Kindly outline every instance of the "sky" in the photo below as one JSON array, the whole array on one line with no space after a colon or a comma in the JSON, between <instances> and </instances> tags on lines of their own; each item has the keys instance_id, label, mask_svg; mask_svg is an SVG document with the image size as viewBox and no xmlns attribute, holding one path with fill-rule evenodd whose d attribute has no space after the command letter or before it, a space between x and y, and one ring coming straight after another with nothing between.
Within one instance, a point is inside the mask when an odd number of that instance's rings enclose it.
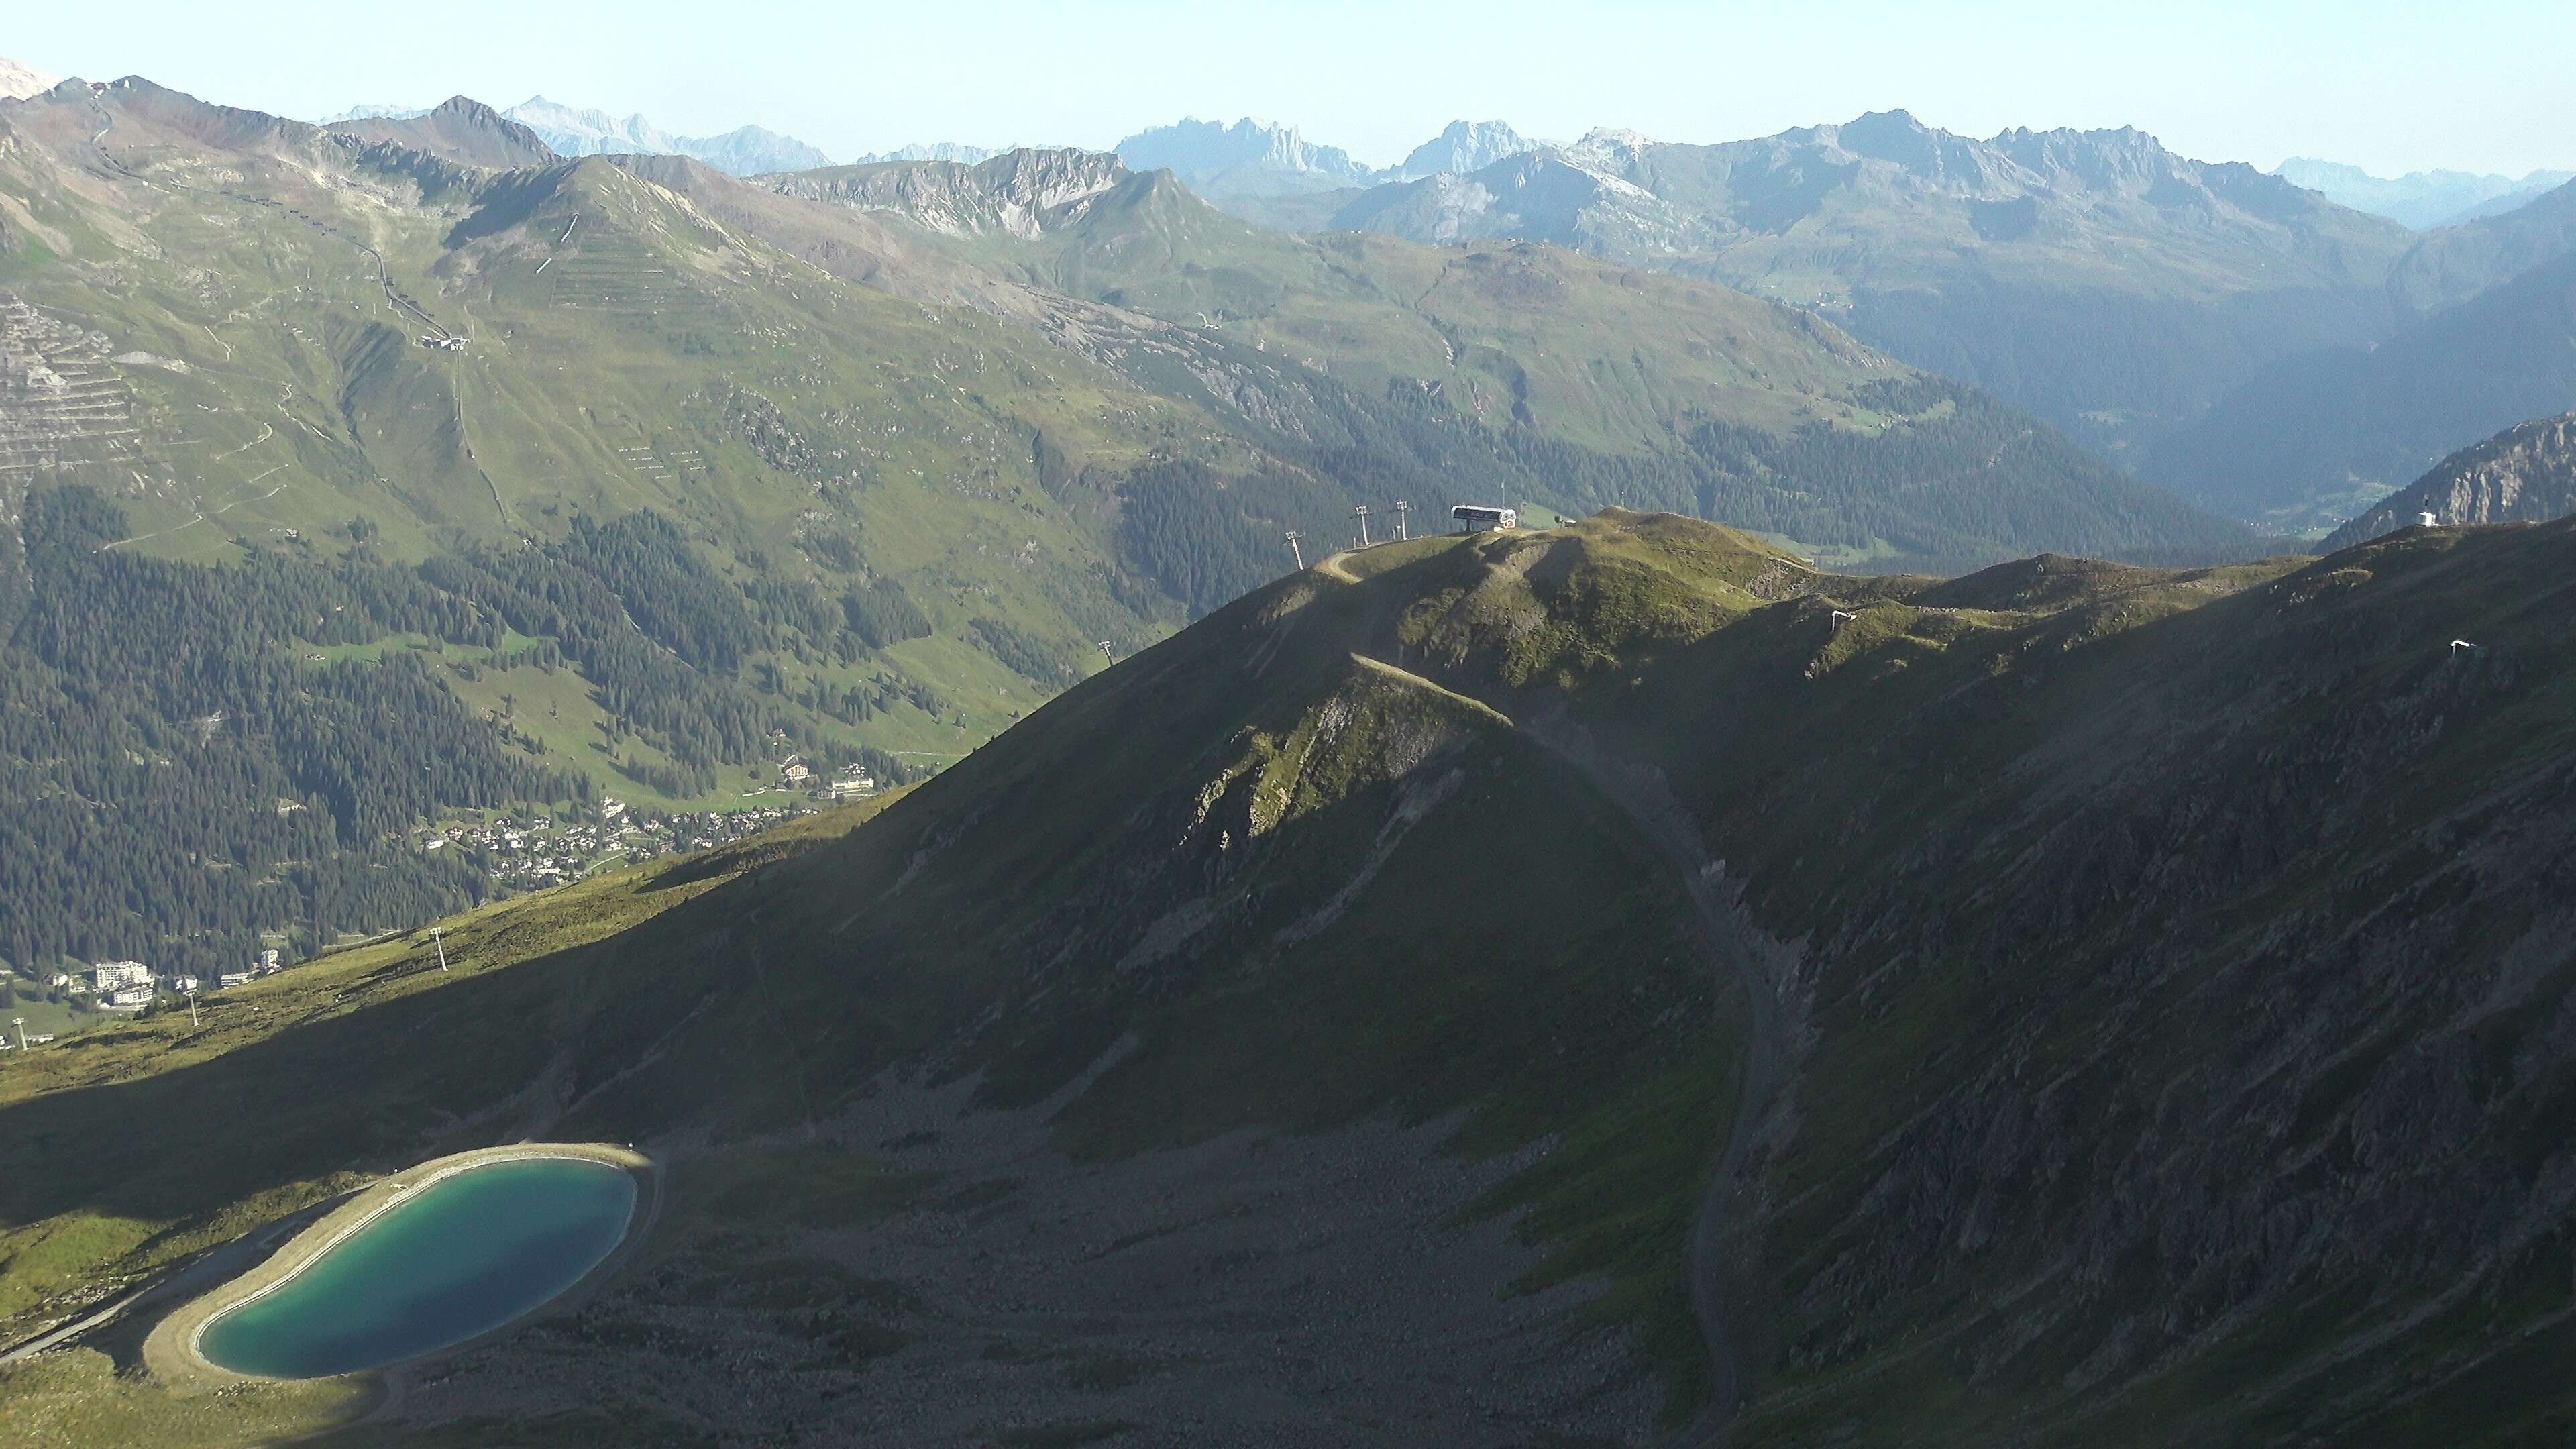
<instances>
[{"instance_id":1,"label":"sky","mask_svg":"<svg viewBox=\"0 0 2576 1449\"><path fill-rule=\"evenodd\" d=\"M459 92L504 107L532 96L645 116L676 134L715 134L749 122L797 136L840 158L917 141L1111 146L1129 133L1186 116L1281 120L1373 164L1392 163L1454 119L1502 119L1529 136L1566 139L1603 125L1677 141L1726 141L1898 107L1952 131L2135 125L2194 158L2272 165L2293 154L2346 162L2383 175L2440 167L2510 174L2576 166L2576 89L2564 79L2576 46L2576 4L2565 0L2236 0L1739 3L1312 0L1258 6L1217 0L972 0L886 5L867 0L740 0L728 5L649 0L585 7L459 0L379 11L351 0L122 0L114 5L21 5L0 30L0 54L47 73L105 80L134 73L210 100L314 120L366 101L429 105Z\"/></svg>"}]
</instances>

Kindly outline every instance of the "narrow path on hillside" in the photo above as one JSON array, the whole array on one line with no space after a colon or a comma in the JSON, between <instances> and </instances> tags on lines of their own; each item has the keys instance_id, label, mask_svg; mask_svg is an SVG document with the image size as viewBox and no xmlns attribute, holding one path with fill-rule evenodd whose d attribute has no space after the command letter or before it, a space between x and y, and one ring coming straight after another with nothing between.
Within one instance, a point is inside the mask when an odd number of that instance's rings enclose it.
<instances>
[{"instance_id":1,"label":"narrow path on hillside","mask_svg":"<svg viewBox=\"0 0 2576 1449\"><path fill-rule=\"evenodd\" d=\"M166 178L152 179L131 168L106 148L105 141L114 126L114 114L93 94L90 104L104 124L91 139L93 147L112 171L141 185L202 195L216 195L238 203L263 207L295 217L309 227L354 247L375 262L376 278L391 306L408 313L443 339L454 335L393 283L387 261L377 248L348 234L315 217L303 215L277 201L240 192L215 191ZM217 343L226 347L229 361L231 348L216 337Z\"/></svg>"},{"instance_id":2,"label":"narrow path on hillside","mask_svg":"<svg viewBox=\"0 0 2576 1449\"><path fill-rule=\"evenodd\" d=\"M1718 1267L1721 1244L1739 1217L1744 1168L1760 1126L1777 1097L1787 1053L1777 992L1728 900L1720 892L1723 872L1707 850L1696 823L1655 767L1614 759L1600 751L1584 731L1559 717L1523 724L1522 734L1572 766L1628 817L1682 884L1719 970L1740 981L1747 1003L1746 1036L1737 1105L1724 1151L1702 1199L1689 1245L1688 1286L1710 1365L1710 1397L1702 1411L1669 1442L1676 1448L1717 1444L1740 1408L1747 1384L1746 1370L1726 1338Z\"/></svg>"},{"instance_id":3,"label":"narrow path on hillside","mask_svg":"<svg viewBox=\"0 0 2576 1449\"><path fill-rule=\"evenodd\" d=\"M1748 1375L1726 1337L1718 1267L1721 1243L1740 1215L1736 1210L1750 1148L1778 1093L1787 1053L1777 991L1721 887L1723 874L1685 809L1658 768L1605 755L1582 729L1559 716L1519 723L1484 703L1385 661L1354 653L1351 658L1372 670L1466 705L1501 721L1569 765L1628 818L1677 878L1700 924L1719 980L1730 975L1741 984L1747 1002L1746 1037L1737 1104L1724 1149L1697 1211L1687 1252L1686 1278L1710 1367L1710 1401L1670 1442L1674 1449L1716 1444L1742 1405Z\"/></svg>"}]
</instances>

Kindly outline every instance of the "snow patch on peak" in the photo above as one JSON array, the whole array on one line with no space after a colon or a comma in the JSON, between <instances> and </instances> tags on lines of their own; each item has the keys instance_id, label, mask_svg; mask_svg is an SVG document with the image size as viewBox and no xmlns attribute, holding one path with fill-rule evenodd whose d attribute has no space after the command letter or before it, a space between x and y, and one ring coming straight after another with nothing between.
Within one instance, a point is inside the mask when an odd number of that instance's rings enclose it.
<instances>
[{"instance_id":1,"label":"snow patch on peak","mask_svg":"<svg viewBox=\"0 0 2576 1449\"><path fill-rule=\"evenodd\" d=\"M0 57L0 99L25 99L44 93L59 83L58 78L4 57Z\"/></svg>"}]
</instances>

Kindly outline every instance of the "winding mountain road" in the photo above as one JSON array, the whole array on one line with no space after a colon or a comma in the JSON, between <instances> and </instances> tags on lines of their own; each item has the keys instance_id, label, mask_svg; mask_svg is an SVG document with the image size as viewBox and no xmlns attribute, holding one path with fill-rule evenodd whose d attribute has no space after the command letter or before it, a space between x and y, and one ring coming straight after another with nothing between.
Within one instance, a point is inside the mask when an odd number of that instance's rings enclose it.
<instances>
[{"instance_id":1,"label":"winding mountain road","mask_svg":"<svg viewBox=\"0 0 2576 1449\"><path fill-rule=\"evenodd\" d=\"M1515 720L1490 705L1382 660L1354 653L1353 659L1373 671L1471 706L1508 724L1522 736L1568 764L1629 820L1677 878L1694 911L1717 979L1736 979L1746 998L1745 1040L1737 1104L1728 1136L1694 1220L1685 1275L1710 1368L1710 1395L1706 1406L1668 1442L1670 1449L1696 1449L1720 1443L1746 1397L1748 1375L1739 1355L1727 1340L1719 1265L1722 1243L1739 1220L1745 1163L1780 1088L1787 1058L1786 1035L1777 990L1722 889L1724 872L1706 848L1695 822L1655 767L1608 756L1578 727L1558 714L1542 720ZM1358 583L1333 556L1318 564L1316 571L1341 581Z\"/></svg>"},{"instance_id":2,"label":"winding mountain road","mask_svg":"<svg viewBox=\"0 0 2576 1449\"><path fill-rule=\"evenodd\" d=\"M1745 1039L1737 1105L1728 1139L1694 1220L1687 1274L1692 1303L1710 1365L1710 1395L1701 1412L1668 1442L1672 1449L1692 1449L1720 1443L1747 1394L1746 1368L1725 1335L1718 1262L1725 1235L1743 1218L1738 1205L1748 1186L1742 1178L1751 1149L1780 1089L1788 1051L1776 985L1745 938L1745 928L1720 890L1724 877L1685 807L1673 795L1658 769L1608 757L1577 727L1557 719L1522 725L1522 735L1567 762L1628 818L1682 884L1716 967L1741 983L1746 1001Z\"/></svg>"}]
</instances>

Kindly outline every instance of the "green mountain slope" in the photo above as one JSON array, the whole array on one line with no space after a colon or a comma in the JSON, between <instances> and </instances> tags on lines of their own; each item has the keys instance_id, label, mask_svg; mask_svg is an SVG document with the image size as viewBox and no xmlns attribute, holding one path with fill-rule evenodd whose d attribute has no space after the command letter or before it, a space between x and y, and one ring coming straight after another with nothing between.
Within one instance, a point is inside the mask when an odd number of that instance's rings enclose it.
<instances>
[{"instance_id":1,"label":"green mountain slope","mask_svg":"<svg viewBox=\"0 0 2576 1449\"><path fill-rule=\"evenodd\" d=\"M426 692L419 755L484 762L392 797L430 817L497 809L720 808L778 786L790 755L901 779L953 761L1070 682L1279 574L1292 528L1316 551L1342 540L1354 507L1410 502L1435 530L1450 501L1497 500L1572 511L1638 503L1730 519L1828 559L1918 569L1970 566L2034 546L2158 558L2250 552L2248 536L2089 464L2031 421L1903 368L1809 317L1712 288L1523 246L1451 254L1361 237L1314 244L1245 227L1170 182L1069 153L1017 153L980 167L858 168L767 190L675 156L489 167L538 158L523 134L466 100L412 120L320 130L132 81L65 88L0 113L0 408L1 624L35 597L105 618L129 587L174 619L144 666L194 677L153 691L117 672L94 631L57 629L2 645L29 706L9 744L23 891L0 895L0 954L40 978L66 953L211 967L272 936L305 950L470 903L484 884L459 865L425 872L427 890L358 888L416 849L412 821L348 803L383 771L309 740L279 751L261 730L310 685L354 708L384 681L307 678L312 662L387 667ZM164 571L28 565L15 525L55 489L83 548L187 565ZM309 622L274 618L229 575L256 564L333 609ZM149 806L94 818L65 803L123 798L132 758L169 773ZM328 833L282 831L276 808L336 800ZM100 880L82 861L118 860L145 904L120 906ZM65 730L86 689L101 729Z\"/></svg>"},{"instance_id":2,"label":"green mountain slope","mask_svg":"<svg viewBox=\"0 0 2576 1449\"><path fill-rule=\"evenodd\" d=\"M459 95L423 115L408 118L368 117L332 123L329 129L372 143L386 143L464 166L498 170L551 165L560 159L533 131L485 105Z\"/></svg>"},{"instance_id":3,"label":"green mountain slope","mask_svg":"<svg viewBox=\"0 0 2576 1449\"><path fill-rule=\"evenodd\" d=\"M1029 1434L1353 1442L1648 1441L1705 1404L1741 1444L2545 1443L2565 1422L2566 1055L2570 647L2561 608L2576 524L2418 531L2328 559L2169 572L2046 556L1947 581L1822 576L1740 533L1617 512L1556 532L1423 541L1325 560L1072 689L999 741L848 831L513 904L454 925L452 977L413 938L289 974L194 1028L157 1018L79 1052L33 1053L0 1087L0 1301L22 1326L352 1180L452 1148L525 1135L643 1142L670 1160L675 1198L637 1268L580 1312L415 1380L367 1443L527 1442L785 1433L965 1444ZM0 1377L8 1403L224 1438L200 1412L86 1348ZM239 1106L176 1155L93 1127L210 1094ZM261 1389L234 1422L315 1423L327 1395ZM299 1092L367 1061L356 1097Z\"/></svg>"}]
</instances>

